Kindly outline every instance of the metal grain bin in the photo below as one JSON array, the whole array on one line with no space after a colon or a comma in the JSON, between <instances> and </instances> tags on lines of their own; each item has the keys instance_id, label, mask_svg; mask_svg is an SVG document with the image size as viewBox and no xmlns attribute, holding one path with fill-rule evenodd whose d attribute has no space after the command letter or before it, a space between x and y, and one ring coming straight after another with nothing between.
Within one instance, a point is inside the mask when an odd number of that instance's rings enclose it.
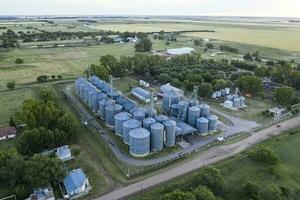
<instances>
[{"instance_id":1,"label":"metal grain bin","mask_svg":"<svg viewBox=\"0 0 300 200\"><path fill-rule=\"evenodd\" d=\"M241 107L245 106L245 97L241 96L240 99L240 105Z\"/></svg>"},{"instance_id":2,"label":"metal grain bin","mask_svg":"<svg viewBox=\"0 0 300 200\"><path fill-rule=\"evenodd\" d=\"M188 108L189 104L187 101L180 101L178 104L178 115L179 115L181 120L185 122L187 121L188 115L188 109L184 110L184 108Z\"/></svg>"},{"instance_id":3,"label":"metal grain bin","mask_svg":"<svg viewBox=\"0 0 300 200\"><path fill-rule=\"evenodd\" d=\"M209 131L216 131L217 129L218 121L218 117L215 115L211 115L208 117L209 123L208 127Z\"/></svg>"},{"instance_id":4,"label":"metal grain bin","mask_svg":"<svg viewBox=\"0 0 300 200\"><path fill-rule=\"evenodd\" d=\"M123 141L124 143L129 145L129 132L134 129L141 127L141 122L135 119L132 119L128 120L124 122L123 123Z\"/></svg>"},{"instance_id":5,"label":"metal grain bin","mask_svg":"<svg viewBox=\"0 0 300 200\"><path fill-rule=\"evenodd\" d=\"M155 123L156 121L154 118L150 117L146 118L143 120L143 128L150 130L151 125Z\"/></svg>"},{"instance_id":6,"label":"metal grain bin","mask_svg":"<svg viewBox=\"0 0 300 200\"><path fill-rule=\"evenodd\" d=\"M188 124L192 126L192 127L196 127L196 121L198 117L199 119L201 110L198 106L191 106L190 108L189 106L188 119Z\"/></svg>"},{"instance_id":7,"label":"metal grain bin","mask_svg":"<svg viewBox=\"0 0 300 200\"><path fill-rule=\"evenodd\" d=\"M107 97L106 94L99 92L98 92L96 96L93 96L92 101L92 107L93 111L97 113L99 110L99 102Z\"/></svg>"},{"instance_id":8,"label":"metal grain bin","mask_svg":"<svg viewBox=\"0 0 300 200\"><path fill-rule=\"evenodd\" d=\"M138 120L141 121L146 117L146 112L145 111L141 109L138 109L134 111L133 114L133 118Z\"/></svg>"},{"instance_id":9,"label":"metal grain bin","mask_svg":"<svg viewBox=\"0 0 300 200\"><path fill-rule=\"evenodd\" d=\"M225 89L221 89L221 96L225 96L226 94L226 90Z\"/></svg>"},{"instance_id":10,"label":"metal grain bin","mask_svg":"<svg viewBox=\"0 0 300 200\"><path fill-rule=\"evenodd\" d=\"M241 103L240 98L239 97L235 97L233 100L233 103L234 107L240 107Z\"/></svg>"},{"instance_id":11,"label":"metal grain bin","mask_svg":"<svg viewBox=\"0 0 300 200\"><path fill-rule=\"evenodd\" d=\"M130 144L129 150L130 154L136 157L142 157L147 156L150 152L150 132L146 129L139 127L141 128L132 129L129 133L129 146Z\"/></svg>"},{"instance_id":12,"label":"metal grain bin","mask_svg":"<svg viewBox=\"0 0 300 200\"><path fill-rule=\"evenodd\" d=\"M116 135L123 137L123 122L124 122L131 119L132 115L129 113L125 112L121 112L119 113L114 116L115 124L115 131Z\"/></svg>"},{"instance_id":13,"label":"metal grain bin","mask_svg":"<svg viewBox=\"0 0 300 200\"><path fill-rule=\"evenodd\" d=\"M198 131L198 133L202 134L206 134L208 131L208 127L209 121L208 119L204 117L201 117L197 119L196 123L196 127Z\"/></svg>"},{"instance_id":14,"label":"metal grain bin","mask_svg":"<svg viewBox=\"0 0 300 200\"><path fill-rule=\"evenodd\" d=\"M99 102L99 114L101 118L101 119L106 120L106 116L105 107L114 103L108 98L106 98L102 100Z\"/></svg>"},{"instance_id":15,"label":"metal grain bin","mask_svg":"<svg viewBox=\"0 0 300 200\"><path fill-rule=\"evenodd\" d=\"M178 116L178 112L179 104L173 104L172 106L171 104L171 108L170 115L173 117L177 117Z\"/></svg>"},{"instance_id":16,"label":"metal grain bin","mask_svg":"<svg viewBox=\"0 0 300 200\"><path fill-rule=\"evenodd\" d=\"M154 151L162 150L163 149L164 137L164 125L163 125L159 123L155 123L151 125L151 150Z\"/></svg>"},{"instance_id":17,"label":"metal grain bin","mask_svg":"<svg viewBox=\"0 0 300 200\"><path fill-rule=\"evenodd\" d=\"M164 93L162 103L162 107L165 112L169 113L171 105L179 103L180 97L177 93L171 90L169 91Z\"/></svg>"},{"instance_id":18,"label":"metal grain bin","mask_svg":"<svg viewBox=\"0 0 300 200\"><path fill-rule=\"evenodd\" d=\"M168 117L164 115L158 115L154 118L158 121L156 122L162 123L163 123L163 122L168 120Z\"/></svg>"},{"instance_id":19,"label":"metal grain bin","mask_svg":"<svg viewBox=\"0 0 300 200\"><path fill-rule=\"evenodd\" d=\"M173 146L175 145L176 137L176 122L172 120L168 120L164 122L163 123L165 127L165 142L166 146Z\"/></svg>"},{"instance_id":20,"label":"metal grain bin","mask_svg":"<svg viewBox=\"0 0 300 200\"><path fill-rule=\"evenodd\" d=\"M115 123L114 116L119 113L122 112L122 108L123 109L121 105L114 103L105 107L105 117L107 125L112 126L114 126Z\"/></svg>"},{"instance_id":21,"label":"metal grain bin","mask_svg":"<svg viewBox=\"0 0 300 200\"><path fill-rule=\"evenodd\" d=\"M201 110L201 117L208 117L209 115L209 109L210 109L209 105L205 104L201 104L200 106Z\"/></svg>"}]
</instances>

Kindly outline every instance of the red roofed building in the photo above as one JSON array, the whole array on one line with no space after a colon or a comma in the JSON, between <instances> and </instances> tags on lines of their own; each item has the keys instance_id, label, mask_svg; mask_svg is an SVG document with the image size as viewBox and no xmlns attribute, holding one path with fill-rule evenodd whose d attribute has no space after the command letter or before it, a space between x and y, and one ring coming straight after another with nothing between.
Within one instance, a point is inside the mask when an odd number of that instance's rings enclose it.
<instances>
[{"instance_id":1,"label":"red roofed building","mask_svg":"<svg viewBox=\"0 0 300 200\"><path fill-rule=\"evenodd\" d=\"M15 137L17 133L17 129L14 127L2 127L4 128L0 128L0 141L2 140L9 139Z\"/></svg>"}]
</instances>

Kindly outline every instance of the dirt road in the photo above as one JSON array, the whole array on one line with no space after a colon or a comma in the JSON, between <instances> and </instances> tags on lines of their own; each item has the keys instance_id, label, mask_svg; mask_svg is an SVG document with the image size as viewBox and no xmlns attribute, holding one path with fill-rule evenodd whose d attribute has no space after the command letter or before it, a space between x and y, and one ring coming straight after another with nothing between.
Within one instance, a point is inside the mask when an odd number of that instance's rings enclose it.
<instances>
[{"instance_id":1,"label":"dirt road","mask_svg":"<svg viewBox=\"0 0 300 200\"><path fill-rule=\"evenodd\" d=\"M287 130L295 128L300 127L300 116L292 119L281 123L281 127L277 127L276 125L260 131L241 141L228 145L224 145L213 147L204 153L200 155L194 159L183 164L175 167L171 169L158 174L151 177L135 183L108 193L107 194L95 199L96 200L114 200L121 199L140 191L157 185L181 175L191 172L202 167L216 162L225 159L234 155L269 138L279 135Z\"/></svg>"}]
</instances>

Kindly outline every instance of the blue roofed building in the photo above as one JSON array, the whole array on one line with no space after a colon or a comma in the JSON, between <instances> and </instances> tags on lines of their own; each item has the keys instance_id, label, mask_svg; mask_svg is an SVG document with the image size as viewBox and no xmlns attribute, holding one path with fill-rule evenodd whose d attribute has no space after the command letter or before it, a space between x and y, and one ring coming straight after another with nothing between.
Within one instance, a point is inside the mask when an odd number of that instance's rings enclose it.
<instances>
[{"instance_id":1,"label":"blue roofed building","mask_svg":"<svg viewBox=\"0 0 300 200\"><path fill-rule=\"evenodd\" d=\"M32 193L29 198L25 199L28 200L55 200L55 196L53 190L53 188L49 186L47 187L38 188L34 189L33 195Z\"/></svg>"},{"instance_id":2,"label":"blue roofed building","mask_svg":"<svg viewBox=\"0 0 300 200\"><path fill-rule=\"evenodd\" d=\"M65 161L69 160L73 158L71 152L71 150L70 150L68 145L64 145L66 146L62 146L55 149L54 150L55 153L60 160Z\"/></svg>"},{"instance_id":3,"label":"blue roofed building","mask_svg":"<svg viewBox=\"0 0 300 200\"><path fill-rule=\"evenodd\" d=\"M88 193L91 188L89 181L87 177L81 168L80 168L70 171L69 174L64 178L63 183L66 193L64 196L66 198L74 199L81 196L88 194Z\"/></svg>"},{"instance_id":4,"label":"blue roofed building","mask_svg":"<svg viewBox=\"0 0 300 200\"><path fill-rule=\"evenodd\" d=\"M151 99L151 93L148 91L140 87L136 87L131 90L131 91L134 96L140 100L142 100L144 102L149 103ZM155 102L157 99L157 97L152 98L154 99Z\"/></svg>"}]
</instances>

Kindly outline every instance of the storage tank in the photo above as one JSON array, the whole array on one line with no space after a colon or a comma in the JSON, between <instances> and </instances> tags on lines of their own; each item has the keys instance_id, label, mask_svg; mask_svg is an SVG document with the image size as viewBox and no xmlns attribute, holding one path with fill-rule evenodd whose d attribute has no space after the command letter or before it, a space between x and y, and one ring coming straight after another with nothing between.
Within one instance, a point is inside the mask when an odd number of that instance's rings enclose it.
<instances>
[{"instance_id":1,"label":"storage tank","mask_svg":"<svg viewBox=\"0 0 300 200\"><path fill-rule=\"evenodd\" d=\"M209 109L210 109L209 105L206 104L202 104L200 105L201 109L201 116L204 117L208 117L209 115Z\"/></svg>"},{"instance_id":2,"label":"storage tank","mask_svg":"<svg viewBox=\"0 0 300 200\"><path fill-rule=\"evenodd\" d=\"M215 92L214 91L211 97L214 99L218 98L217 97L217 93Z\"/></svg>"},{"instance_id":3,"label":"storage tank","mask_svg":"<svg viewBox=\"0 0 300 200\"><path fill-rule=\"evenodd\" d=\"M129 145L129 132L134 129L141 127L141 122L135 119L130 119L124 122L123 123L123 141L124 143Z\"/></svg>"},{"instance_id":4,"label":"storage tank","mask_svg":"<svg viewBox=\"0 0 300 200\"><path fill-rule=\"evenodd\" d=\"M163 110L168 113L169 113L171 105L176 104L179 102L180 98L180 97L177 93L172 90L169 91L164 93L162 103Z\"/></svg>"},{"instance_id":5,"label":"storage tank","mask_svg":"<svg viewBox=\"0 0 300 200\"><path fill-rule=\"evenodd\" d=\"M226 90L225 89L221 89L221 96L225 96L226 94Z\"/></svg>"},{"instance_id":6,"label":"storage tank","mask_svg":"<svg viewBox=\"0 0 300 200\"><path fill-rule=\"evenodd\" d=\"M125 112L121 112L119 113L114 116L115 124L115 131L116 135L123 137L123 122L124 122L131 119L132 115L129 113Z\"/></svg>"},{"instance_id":7,"label":"storage tank","mask_svg":"<svg viewBox=\"0 0 300 200\"><path fill-rule=\"evenodd\" d=\"M199 133L202 134L206 134L208 131L208 127L209 121L208 119L204 117L200 117L199 119L198 117L196 124L197 124L196 127Z\"/></svg>"},{"instance_id":8,"label":"storage tank","mask_svg":"<svg viewBox=\"0 0 300 200\"><path fill-rule=\"evenodd\" d=\"M165 142L166 146L173 146L175 145L176 137L176 122L172 120L168 120L164 122L163 123L165 127Z\"/></svg>"},{"instance_id":9,"label":"storage tank","mask_svg":"<svg viewBox=\"0 0 300 200\"><path fill-rule=\"evenodd\" d=\"M129 143L130 147L129 150L130 154L136 157L143 157L149 154L150 152L150 132L146 129L139 127L141 128L132 129L129 133Z\"/></svg>"},{"instance_id":10,"label":"storage tank","mask_svg":"<svg viewBox=\"0 0 300 200\"><path fill-rule=\"evenodd\" d=\"M75 90L77 95L81 94L80 93L80 89L79 89L81 84L86 80L83 78L78 78L75 82Z\"/></svg>"},{"instance_id":11,"label":"storage tank","mask_svg":"<svg viewBox=\"0 0 300 200\"><path fill-rule=\"evenodd\" d=\"M241 102L240 104L240 98L239 97L235 97L233 100L233 103L234 107L240 107Z\"/></svg>"},{"instance_id":12,"label":"storage tank","mask_svg":"<svg viewBox=\"0 0 300 200\"><path fill-rule=\"evenodd\" d=\"M221 91L216 91L217 97L218 98L219 98L223 95L221 95Z\"/></svg>"},{"instance_id":13,"label":"storage tank","mask_svg":"<svg viewBox=\"0 0 300 200\"><path fill-rule=\"evenodd\" d=\"M245 97L241 96L240 99L240 106L243 107L245 106Z\"/></svg>"},{"instance_id":14,"label":"storage tank","mask_svg":"<svg viewBox=\"0 0 300 200\"><path fill-rule=\"evenodd\" d=\"M146 112L145 111L141 109L138 109L134 111L133 114L133 118L138 120L141 121L146 117Z\"/></svg>"},{"instance_id":15,"label":"storage tank","mask_svg":"<svg viewBox=\"0 0 300 200\"><path fill-rule=\"evenodd\" d=\"M171 108L170 115L173 117L177 117L178 116L178 112L179 104L173 104L172 106L171 104Z\"/></svg>"},{"instance_id":16,"label":"storage tank","mask_svg":"<svg viewBox=\"0 0 300 200\"><path fill-rule=\"evenodd\" d=\"M88 86L85 82L84 84L81 84L80 87L80 96L81 100L85 101L84 100L84 92Z\"/></svg>"},{"instance_id":17,"label":"storage tank","mask_svg":"<svg viewBox=\"0 0 300 200\"><path fill-rule=\"evenodd\" d=\"M225 88L225 94L228 95L230 94L230 88Z\"/></svg>"},{"instance_id":18,"label":"storage tank","mask_svg":"<svg viewBox=\"0 0 300 200\"><path fill-rule=\"evenodd\" d=\"M106 122L109 126L113 126L115 125L115 121L114 116L119 113L122 112L123 107L121 105L114 103L113 104L106 106L105 109Z\"/></svg>"},{"instance_id":19,"label":"storage tank","mask_svg":"<svg viewBox=\"0 0 300 200\"><path fill-rule=\"evenodd\" d=\"M212 115L208 116L209 123L208 127L209 131L216 131L217 129L218 121L218 117L215 115Z\"/></svg>"},{"instance_id":20,"label":"storage tank","mask_svg":"<svg viewBox=\"0 0 300 200\"><path fill-rule=\"evenodd\" d=\"M106 118L106 116L105 107L114 103L109 99L107 98L104 99L99 102L99 114L101 118L101 119L105 120Z\"/></svg>"},{"instance_id":21,"label":"storage tank","mask_svg":"<svg viewBox=\"0 0 300 200\"><path fill-rule=\"evenodd\" d=\"M158 115L154 118L158 121L156 122L162 123L163 123L163 122L168 120L168 117L164 115Z\"/></svg>"},{"instance_id":22,"label":"storage tank","mask_svg":"<svg viewBox=\"0 0 300 200\"><path fill-rule=\"evenodd\" d=\"M99 101L100 101L106 98L107 97L106 94L99 92L98 91L97 95L93 96L92 101L92 108L94 112L98 112L99 110Z\"/></svg>"},{"instance_id":23,"label":"storage tank","mask_svg":"<svg viewBox=\"0 0 300 200\"><path fill-rule=\"evenodd\" d=\"M151 135L150 139L151 143L151 150L154 151L162 150L163 149L164 135L164 125L163 125L160 123L155 123L151 125Z\"/></svg>"},{"instance_id":24,"label":"storage tank","mask_svg":"<svg viewBox=\"0 0 300 200\"><path fill-rule=\"evenodd\" d=\"M178 104L178 116L179 114L182 121L186 122L187 120L188 114L187 116L188 108L185 112L184 109L185 107L189 105L190 104L186 101L180 101Z\"/></svg>"},{"instance_id":25,"label":"storage tank","mask_svg":"<svg viewBox=\"0 0 300 200\"><path fill-rule=\"evenodd\" d=\"M224 103L224 107L228 108L232 108L233 106L233 102L228 100L227 99Z\"/></svg>"},{"instance_id":26,"label":"storage tank","mask_svg":"<svg viewBox=\"0 0 300 200\"><path fill-rule=\"evenodd\" d=\"M109 97L115 100L118 99L116 98L120 96L120 95L117 91L113 90L111 94L110 90L107 94L108 96Z\"/></svg>"},{"instance_id":27,"label":"storage tank","mask_svg":"<svg viewBox=\"0 0 300 200\"><path fill-rule=\"evenodd\" d=\"M150 117L146 118L143 120L143 128L150 130L151 125L155 123L156 121L154 118Z\"/></svg>"},{"instance_id":28,"label":"storage tank","mask_svg":"<svg viewBox=\"0 0 300 200\"><path fill-rule=\"evenodd\" d=\"M231 95L227 95L226 98L227 100L232 101L233 100L233 96Z\"/></svg>"},{"instance_id":29,"label":"storage tank","mask_svg":"<svg viewBox=\"0 0 300 200\"><path fill-rule=\"evenodd\" d=\"M192 127L196 127L196 119L200 117L200 115L201 109L197 106L191 106L190 108L189 106L188 119L188 124L192 126Z\"/></svg>"},{"instance_id":30,"label":"storage tank","mask_svg":"<svg viewBox=\"0 0 300 200\"><path fill-rule=\"evenodd\" d=\"M97 97L97 92L93 89L91 89L88 94L88 105L91 109L93 105L93 99L96 95Z\"/></svg>"}]
</instances>

